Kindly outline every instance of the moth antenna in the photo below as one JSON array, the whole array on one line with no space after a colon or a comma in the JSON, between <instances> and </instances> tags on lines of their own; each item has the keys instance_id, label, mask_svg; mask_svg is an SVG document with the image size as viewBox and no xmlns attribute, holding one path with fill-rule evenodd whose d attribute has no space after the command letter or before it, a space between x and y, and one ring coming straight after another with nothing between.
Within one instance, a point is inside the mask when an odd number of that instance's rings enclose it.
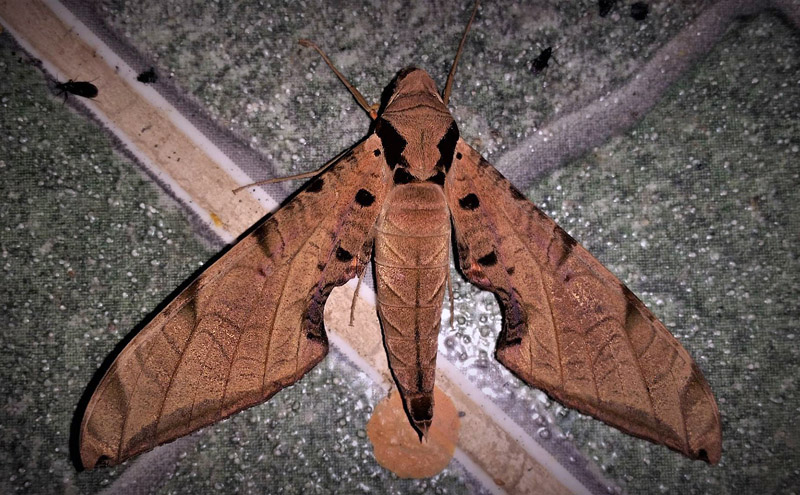
<instances>
[{"instance_id":1,"label":"moth antenna","mask_svg":"<svg viewBox=\"0 0 800 495\"><path fill-rule=\"evenodd\" d=\"M308 178L315 176L327 167L327 164L320 169L289 176L267 179L247 184L234 189L232 193L236 194L242 190L250 187L292 180Z\"/></svg>"},{"instance_id":2,"label":"moth antenna","mask_svg":"<svg viewBox=\"0 0 800 495\"><path fill-rule=\"evenodd\" d=\"M280 182L314 177L324 171L346 154L351 149L347 149L338 154L338 155L324 164L323 166L316 170L289 176L268 179L247 184L231 190L235 195L242 190L250 187Z\"/></svg>"},{"instance_id":3,"label":"moth antenna","mask_svg":"<svg viewBox=\"0 0 800 495\"><path fill-rule=\"evenodd\" d=\"M479 4L479 0L476 0L473 9L471 16L465 29L458 47L456 55L450 70L442 96L443 103L447 106L451 91L456 70L466 39L467 35L476 16Z\"/></svg>"},{"instance_id":4,"label":"moth antenna","mask_svg":"<svg viewBox=\"0 0 800 495\"><path fill-rule=\"evenodd\" d=\"M369 115L372 120L377 119L377 112L374 105L370 105L363 96L344 76L333 64L329 58L320 47L311 41L306 39L302 39L298 42L303 46L315 49L339 79L351 93L358 103Z\"/></svg>"}]
</instances>

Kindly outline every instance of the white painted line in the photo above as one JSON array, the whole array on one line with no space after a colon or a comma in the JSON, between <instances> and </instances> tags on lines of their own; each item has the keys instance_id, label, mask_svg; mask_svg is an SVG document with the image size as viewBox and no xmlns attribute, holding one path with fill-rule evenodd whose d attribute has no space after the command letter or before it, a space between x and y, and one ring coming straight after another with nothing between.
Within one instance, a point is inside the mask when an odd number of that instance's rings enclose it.
<instances>
[{"instance_id":1,"label":"white painted line","mask_svg":"<svg viewBox=\"0 0 800 495\"><path fill-rule=\"evenodd\" d=\"M591 495L590 491L520 426L470 382L452 363L445 359L439 359L437 363L437 372L442 372L456 385L463 391L481 408L504 430L522 446L525 451L548 471L565 487L573 494L582 494Z\"/></svg>"},{"instance_id":2,"label":"white painted line","mask_svg":"<svg viewBox=\"0 0 800 495\"><path fill-rule=\"evenodd\" d=\"M110 67L119 67L118 76L127 82L130 87L154 106L163 111L174 125L179 129L235 180L240 185L246 185L255 182L252 178L244 172L223 152L198 129L177 109L150 86L137 82L138 73L113 51L62 4L57 0L42 0L62 21L73 28L87 44L93 46ZM260 188L256 188L254 196L267 211L273 211L280 205L275 200ZM209 215L203 215L204 219ZM208 222L210 226L214 222Z\"/></svg>"}]
</instances>

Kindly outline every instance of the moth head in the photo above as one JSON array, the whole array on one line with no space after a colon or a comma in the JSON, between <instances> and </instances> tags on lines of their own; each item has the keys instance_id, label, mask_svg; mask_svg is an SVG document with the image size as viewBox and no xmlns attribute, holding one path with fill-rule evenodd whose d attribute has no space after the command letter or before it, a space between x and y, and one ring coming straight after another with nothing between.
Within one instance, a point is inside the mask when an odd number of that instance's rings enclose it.
<instances>
[{"instance_id":1,"label":"moth head","mask_svg":"<svg viewBox=\"0 0 800 495\"><path fill-rule=\"evenodd\" d=\"M375 132L382 141L388 165L395 171L395 177L399 176L403 177L402 182L424 181L447 172L452 161L456 143L459 138L458 129L452 116L444 104L433 80L424 70L412 67L401 71L387 90L389 94L385 104L375 124Z\"/></svg>"}]
</instances>

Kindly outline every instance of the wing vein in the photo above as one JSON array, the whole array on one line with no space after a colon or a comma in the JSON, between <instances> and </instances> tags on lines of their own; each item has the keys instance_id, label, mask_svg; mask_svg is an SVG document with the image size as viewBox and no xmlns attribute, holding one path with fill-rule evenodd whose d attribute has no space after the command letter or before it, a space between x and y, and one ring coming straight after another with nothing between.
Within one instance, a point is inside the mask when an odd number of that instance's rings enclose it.
<instances>
[{"instance_id":1,"label":"wing vein","mask_svg":"<svg viewBox=\"0 0 800 495\"><path fill-rule=\"evenodd\" d=\"M553 334L556 344L556 350L561 390L565 390L565 384L562 357L561 354L561 344L559 336L559 330L555 315L551 298L549 292L544 285L543 268L534 255L527 242L524 241L515 227L517 224L508 214L504 208L500 207L500 212L511 227L517 239L529 254L529 258L538 269L539 273L539 279L542 284L543 290L548 307ZM489 229L496 238L494 224L481 204L480 208L493 228ZM533 355L532 349L528 348L529 356ZM475 182L469 178L470 183L475 187ZM533 329L528 328L529 332ZM501 246L498 242L497 246ZM532 342L531 338L528 342Z\"/></svg>"}]
</instances>

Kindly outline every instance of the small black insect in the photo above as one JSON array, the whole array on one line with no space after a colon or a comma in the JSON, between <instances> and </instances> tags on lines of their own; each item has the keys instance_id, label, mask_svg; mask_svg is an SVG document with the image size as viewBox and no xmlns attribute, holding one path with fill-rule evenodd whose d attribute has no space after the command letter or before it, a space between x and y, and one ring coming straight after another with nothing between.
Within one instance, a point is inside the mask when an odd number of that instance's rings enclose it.
<instances>
[{"instance_id":1,"label":"small black insect","mask_svg":"<svg viewBox=\"0 0 800 495\"><path fill-rule=\"evenodd\" d=\"M608 15L614 6L617 0L598 0L599 12L599 16L604 17Z\"/></svg>"},{"instance_id":2,"label":"small black insect","mask_svg":"<svg viewBox=\"0 0 800 495\"><path fill-rule=\"evenodd\" d=\"M144 83L154 83L158 81L158 76L152 66L148 70L144 71L137 76L137 81Z\"/></svg>"},{"instance_id":3,"label":"small black insect","mask_svg":"<svg viewBox=\"0 0 800 495\"><path fill-rule=\"evenodd\" d=\"M75 81L71 79L63 83L56 81L55 89L59 92L59 96L63 94L64 96L64 100L65 102L69 93L78 96L86 98L95 98L98 94L98 88L90 82L86 81Z\"/></svg>"},{"instance_id":4,"label":"small black insect","mask_svg":"<svg viewBox=\"0 0 800 495\"><path fill-rule=\"evenodd\" d=\"M630 10L630 14L632 18L639 21L643 20L647 17L649 10L649 6L644 2L640 2L632 3Z\"/></svg>"},{"instance_id":5,"label":"small black insect","mask_svg":"<svg viewBox=\"0 0 800 495\"><path fill-rule=\"evenodd\" d=\"M545 70L548 66L549 60L551 59L553 51L552 47L548 46L547 48L543 49L537 57L533 59L531 68L531 72L535 75L537 75Z\"/></svg>"}]
</instances>

